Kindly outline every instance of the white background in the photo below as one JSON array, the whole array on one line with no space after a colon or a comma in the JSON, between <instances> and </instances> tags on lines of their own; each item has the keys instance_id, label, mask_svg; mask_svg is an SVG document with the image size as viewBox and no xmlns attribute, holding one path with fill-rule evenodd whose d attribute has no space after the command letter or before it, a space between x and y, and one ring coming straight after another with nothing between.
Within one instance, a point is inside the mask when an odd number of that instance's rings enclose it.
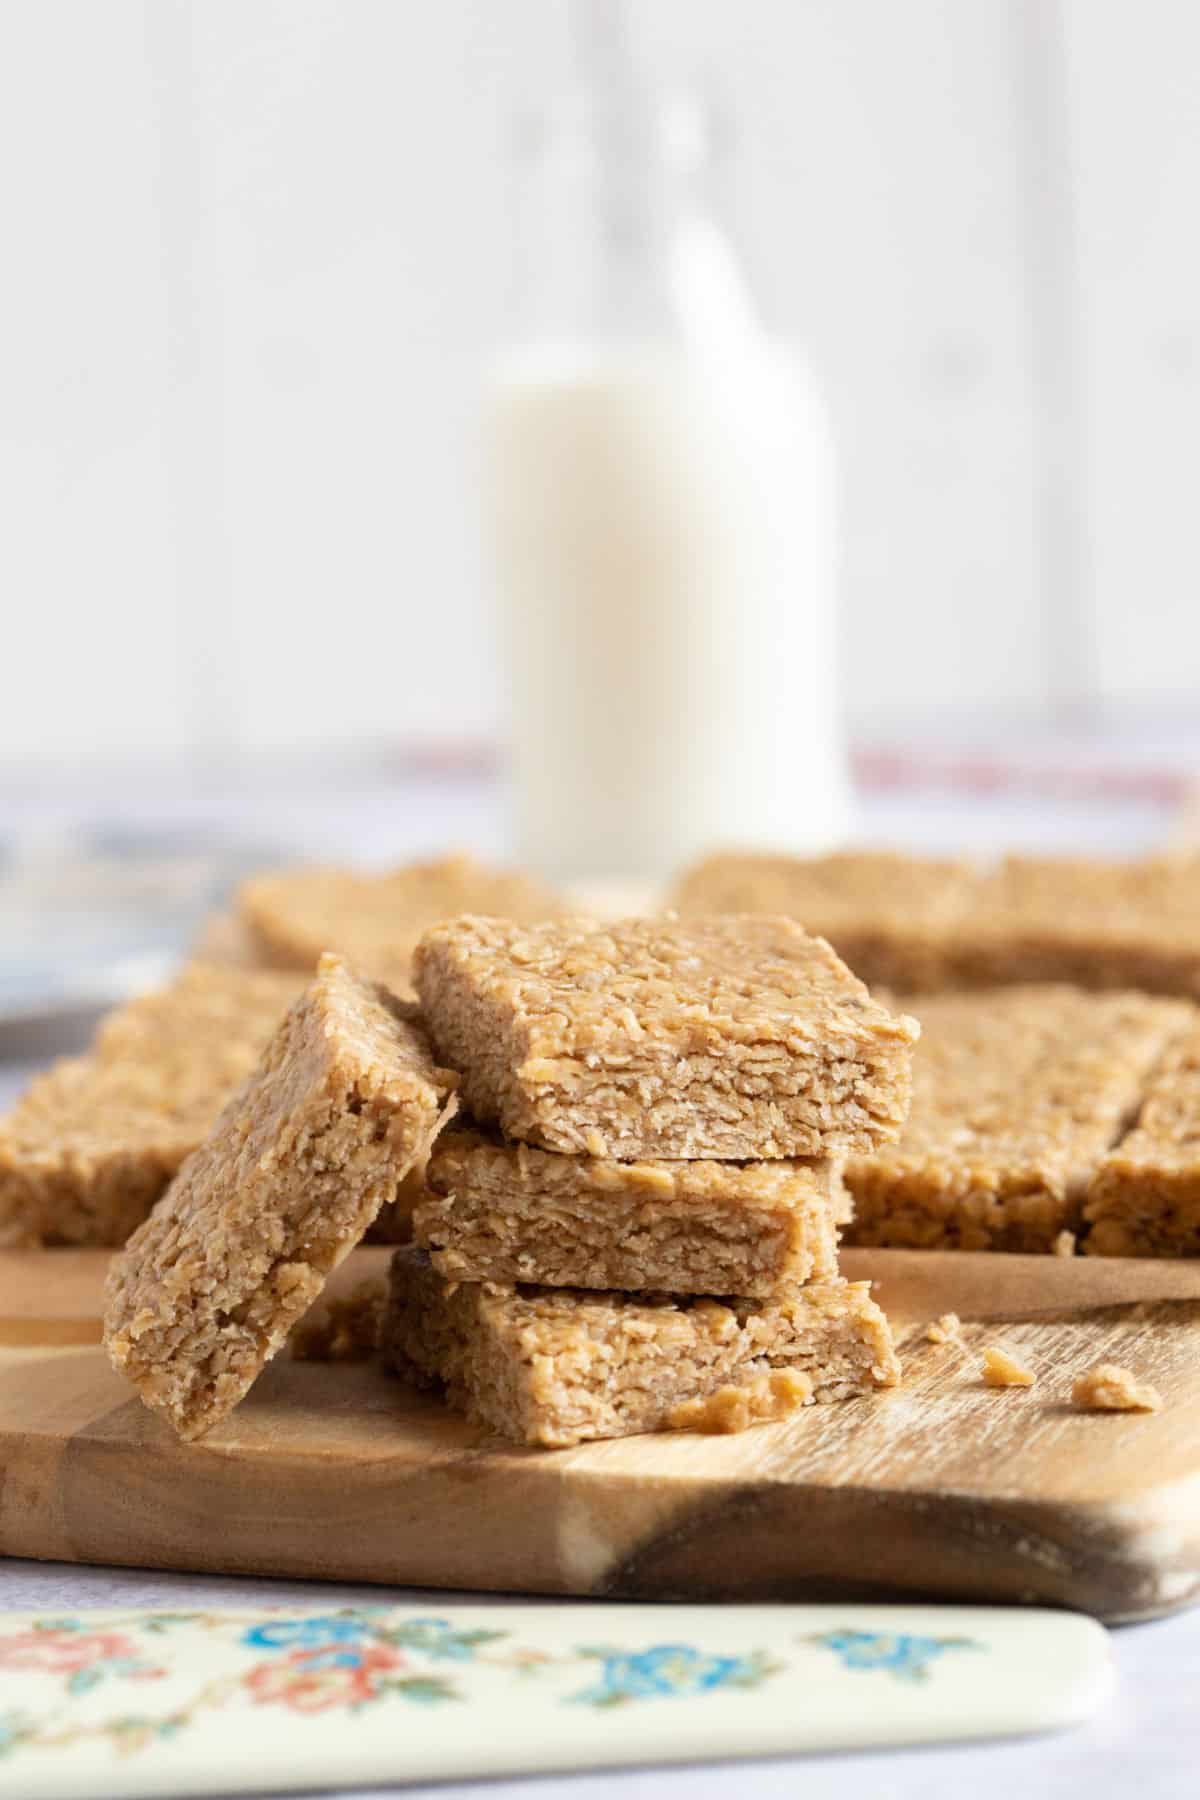
<instances>
[{"instance_id":1,"label":"white background","mask_svg":"<svg viewBox=\"0 0 1200 1800\"><path fill-rule=\"evenodd\" d=\"M504 715L476 531L474 449L481 367L503 335L510 125L518 104L547 95L562 72L559 10L547 0L0 0L0 590L7 661L0 766L113 755L372 746L409 739L487 739ZM714 70L740 128L733 182L738 224L771 323L810 346L836 412L845 481L844 606L848 709L860 724L991 707L1185 708L1200 684L1196 472L1200 464L1200 6L1179 0L637 0L637 44L649 68Z\"/></svg>"}]
</instances>

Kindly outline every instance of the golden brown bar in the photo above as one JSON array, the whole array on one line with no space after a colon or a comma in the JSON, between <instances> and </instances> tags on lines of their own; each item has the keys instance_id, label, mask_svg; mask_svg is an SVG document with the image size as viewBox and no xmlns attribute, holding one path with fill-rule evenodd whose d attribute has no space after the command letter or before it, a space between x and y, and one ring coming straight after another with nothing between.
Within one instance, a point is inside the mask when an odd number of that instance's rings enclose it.
<instances>
[{"instance_id":1,"label":"golden brown bar","mask_svg":"<svg viewBox=\"0 0 1200 1800\"><path fill-rule=\"evenodd\" d=\"M829 1402L895 1385L900 1373L887 1323L864 1283L820 1282L765 1300L632 1296L443 1281L419 1250L398 1250L392 1264L389 1304L383 1327L384 1356L399 1373L444 1385L450 1403L487 1428L515 1441L552 1447L667 1428L678 1410L727 1388L749 1389L773 1372L786 1370L807 1378L808 1398Z\"/></svg>"},{"instance_id":2,"label":"golden brown bar","mask_svg":"<svg viewBox=\"0 0 1200 1800\"><path fill-rule=\"evenodd\" d=\"M1052 1250L1060 1232L1076 1228L1087 1183L1139 1103L1146 1077L1168 1046L1191 1026L1196 1016L1191 1004L1135 994L1089 994L1064 986L1039 986L919 1001L923 1035L914 1060L912 1110L904 1132L896 1146L847 1164L846 1177L856 1208L846 1239L857 1244L1021 1251Z\"/></svg>"},{"instance_id":3,"label":"golden brown bar","mask_svg":"<svg viewBox=\"0 0 1200 1800\"><path fill-rule=\"evenodd\" d=\"M431 1193L416 1205L413 1240L429 1251L437 1272L450 1279L597 1289L655 1289L670 1293L768 1295L785 1286L836 1277L838 1225L849 1205L837 1162L718 1163L701 1160L627 1163L562 1155L523 1145L511 1146L478 1131L455 1129L439 1138L425 1175Z\"/></svg>"},{"instance_id":4,"label":"golden brown bar","mask_svg":"<svg viewBox=\"0 0 1200 1800\"><path fill-rule=\"evenodd\" d=\"M947 929L943 949L946 987L975 987L1059 980L1097 991L1132 989L1153 993L1200 998L1200 858L1190 856L1161 857L1122 862L1012 856L980 885L970 909Z\"/></svg>"},{"instance_id":5,"label":"golden brown bar","mask_svg":"<svg viewBox=\"0 0 1200 1800\"><path fill-rule=\"evenodd\" d=\"M93 1054L110 1064L135 1062L143 1066L196 1068L203 1064L214 1071L244 1077L254 1066L263 1047L303 985L302 975L204 964L190 964L168 987L138 996L107 1015L98 1028L92 1048Z\"/></svg>"},{"instance_id":6,"label":"golden brown bar","mask_svg":"<svg viewBox=\"0 0 1200 1800\"><path fill-rule=\"evenodd\" d=\"M243 884L237 898L238 916L259 958L270 965L311 971L324 950L338 951L397 992L411 993L410 960L417 941L426 927L465 911L492 913L525 922L554 916L563 909L556 895L528 876L487 868L468 855L461 854L375 873L339 868L309 868L259 876Z\"/></svg>"},{"instance_id":7,"label":"golden brown bar","mask_svg":"<svg viewBox=\"0 0 1200 1800\"><path fill-rule=\"evenodd\" d=\"M202 924L192 944L191 960L194 965L245 968L257 968L277 966L270 957L264 955L246 927L236 913L213 913Z\"/></svg>"},{"instance_id":8,"label":"golden brown bar","mask_svg":"<svg viewBox=\"0 0 1200 1800\"><path fill-rule=\"evenodd\" d=\"M826 938L855 973L867 983L914 994L944 987L943 948L949 926L970 906L978 879L968 863L959 859L925 859L884 851L854 850L810 858L733 852L717 853L704 858L680 878L670 900L683 916L714 913L769 913L794 918L810 933Z\"/></svg>"},{"instance_id":9,"label":"golden brown bar","mask_svg":"<svg viewBox=\"0 0 1200 1800\"><path fill-rule=\"evenodd\" d=\"M1170 1050L1148 1084L1137 1123L1102 1161L1088 1190L1084 1216L1090 1227L1083 1247L1088 1254L1173 1257L1200 1255L1200 1027L1195 1027Z\"/></svg>"},{"instance_id":10,"label":"golden brown bar","mask_svg":"<svg viewBox=\"0 0 1200 1800\"><path fill-rule=\"evenodd\" d=\"M464 1102L477 1120L546 1149L622 1160L696 1158L743 1160L822 1156L872 1148L897 1135L907 1111L915 1022L886 1013L822 940L809 938L793 921L762 916L707 918L685 923L669 916L604 924L579 919L524 927L502 920L466 917L431 929L417 946L414 973L431 1036L442 1059L462 1072Z\"/></svg>"},{"instance_id":11,"label":"golden brown bar","mask_svg":"<svg viewBox=\"0 0 1200 1800\"><path fill-rule=\"evenodd\" d=\"M812 858L726 853L707 858L681 877L672 900L684 915L713 912L773 912L792 917L826 938L869 985L913 994L1039 982L1066 982L1097 991L1138 990L1200 999L1200 854L1179 854L1118 862L1076 858L1011 856L990 872L961 861L917 858L885 852L852 851Z\"/></svg>"},{"instance_id":12,"label":"golden brown bar","mask_svg":"<svg viewBox=\"0 0 1200 1800\"><path fill-rule=\"evenodd\" d=\"M360 979L337 957L324 957L314 980L285 1017L251 1080L230 1102L202 1147L188 1160L159 1205L112 1263L107 1288L104 1344L115 1366L183 1438L198 1437L231 1411L322 1288L327 1276L361 1237L410 1169L423 1161L450 1108L452 1078L435 1066L426 1040L388 991Z\"/></svg>"},{"instance_id":13,"label":"golden brown bar","mask_svg":"<svg viewBox=\"0 0 1200 1800\"><path fill-rule=\"evenodd\" d=\"M184 1160L199 1145L229 1098L250 1072L299 987L298 977L216 967L187 969L168 989L134 1000L108 1017L87 1056L61 1061L35 1079L0 1126L0 1245L63 1244L117 1246L146 1216Z\"/></svg>"}]
</instances>

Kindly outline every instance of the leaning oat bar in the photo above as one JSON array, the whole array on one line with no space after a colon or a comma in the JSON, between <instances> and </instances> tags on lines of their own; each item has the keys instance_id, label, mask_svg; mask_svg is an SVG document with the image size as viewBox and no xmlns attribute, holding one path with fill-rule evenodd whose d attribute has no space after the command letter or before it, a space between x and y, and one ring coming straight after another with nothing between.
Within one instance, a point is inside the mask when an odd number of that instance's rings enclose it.
<instances>
[{"instance_id":1,"label":"leaning oat bar","mask_svg":"<svg viewBox=\"0 0 1200 1800\"><path fill-rule=\"evenodd\" d=\"M758 1160L867 1151L897 1135L907 1111L915 1021L886 1013L826 944L787 919L752 916L680 921L671 916L602 925L582 919L526 927L504 920L464 917L426 932L414 959L415 977L437 1054L462 1073L465 1103L478 1120L545 1149L625 1160L695 1158Z\"/></svg>"},{"instance_id":2,"label":"leaning oat bar","mask_svg":"<svg viewBox=\"0 0 1200 1800\"><path fill-rule=\"evenodd\" d=\"M1196 1018L1191 1004L1134 994L1092 994L1061 986L1035 986L936 998L921 1002L923 1036L914 1060L912 1110L900 1142L867 1159L852 1159L845 1174L856 1207L848 1238L856 1244L1049 1252L1063 1231L1075 1229L1088 1180L1136 1106L1146 1076L1166 1047Z\"/></svg>"},{"instance_id":3,"label":"leaning oat bar","mask_svg":"<svg viewBox=\"0 0 1200 1800\"><path fill-rule=\"evenodd\" d=\"M168 988L133 1001L109 1015L87 1055L60 1061L35 1079L0 1125L0 1244L119 1246L145 1218L187 1156L203 1141L226 1102L252 1070L300 985L298 977L226 968L190 969Z\"/></svg>"},{"instance_id":4,"label":"leaning oat bar","mask_svg":"<svg viewBox=\"0 0 1200 1800\"><path fill-rule=\"evenodd\" d=\"M683 1407L729 1388L753 1391L760 1378L785 1369L808 1379L812 1400L833 1401L894 1385L900 1375L889 1328L866 1283L817 1282L766 1300L638 1296L444 1281L421 1252L408 1247L395 1253L383 1330L384 1356L398 1372L444 1385L449 1401L476 1422L515 1441L554 1447L668 1428Z\"/></svg>"},{"instance_id":5,"label":"leaning oat bar","mask_svg":"<svg viewBox=\"0 0 1200 1800\"><path fill-rule=\"evenodd\" d=\"M478 1131L452 1130L438 1140L427 1171L428 1194L415 1208L413 1240L430 1251L436 1270L450 1279L597 1289L654 1289L672 1293L764 1295L812 1279L829 1279L837 1274L837 1230L848 1203L837 1162L740 1164L693 1160L624 1163L548 1152L525 1145L509 1145Z\"/></svg>"},{"instance_id":6,"label":"leaning oat bar","mask_svg":"<svg viewBox=\"0 0 1200 1800\"><path fill-rule=\"evenodd\" d=\"M1092 1255L1189 1256L1200 1254L1200 1026L1196 1026L1174 1045L1147 1084L1144 1102L1134 1127L1101 1162L1089 1189L1083 1216L1090 1226L1083 1247Z\"/></svg>"},{"instance_id":7,"label":"leaning oat bar","mask_svg":"<svg viewBox=\"0 0 1200 1800\"><path fill-rule=\"evenodd\" d=\"M422 1161L447 1112L451 1078L435 1066L426 1039L388 992L358 978L338 958L325 957L315 979L284 1019L254 1076L227 1106L206 1142L185 1165L159 1206L115 1260L108 1281L104 1341L113 1364L185 1439L200 1436L230 1411L321 1289L329 1273L357 1243L410 1168Z\"/></svg>"}]
</instances>

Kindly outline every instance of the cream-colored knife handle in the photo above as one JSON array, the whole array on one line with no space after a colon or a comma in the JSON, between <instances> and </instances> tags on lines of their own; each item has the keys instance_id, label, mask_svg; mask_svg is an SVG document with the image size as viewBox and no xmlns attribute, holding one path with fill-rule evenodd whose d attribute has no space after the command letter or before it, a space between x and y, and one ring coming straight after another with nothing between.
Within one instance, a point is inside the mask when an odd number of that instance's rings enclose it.
<instances>
[{"instance_id":1,"label":"cream-colored knife handle","mask_svg":"<svg viewBox=\"0 0 1200 1800\"><path fill-rule=\"evenodd\" d=\"M679 1761L705 1761L1020 1734L1075 1724L1097 1710L1113 1680L1107 1634L1094 1620L1063 1612L931 1607L835 1606L447 1605L435 1613L404 1606L322 1608L319 1591L309 1611L83 1612L72 1616L0 1615L0 1798L63 1800L285 1791Z\"/></svg>"}]
</instances>

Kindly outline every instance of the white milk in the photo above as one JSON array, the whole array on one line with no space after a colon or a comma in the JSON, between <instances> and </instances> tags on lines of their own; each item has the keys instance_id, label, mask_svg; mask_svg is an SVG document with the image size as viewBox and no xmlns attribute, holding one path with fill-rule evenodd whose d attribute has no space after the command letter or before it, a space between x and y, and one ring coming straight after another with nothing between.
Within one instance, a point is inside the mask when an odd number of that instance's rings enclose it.
<instances>
[{"instance_id":1,"label":"white milk","mask_svg":"<svg viewBox=\"0 0 1200 1800\"><path fill-rule=\"evenodd\" d=\"M848 813L835 695L833 459L824 409L801 363L765 345L722 362L683 348L518 351L500 364L491 383L488 425L488 479L493 545L508 655L516 838L519 857L551 877L664 876L713 844L819 849L843 837Z\"/></svg>"}]
</instances>

